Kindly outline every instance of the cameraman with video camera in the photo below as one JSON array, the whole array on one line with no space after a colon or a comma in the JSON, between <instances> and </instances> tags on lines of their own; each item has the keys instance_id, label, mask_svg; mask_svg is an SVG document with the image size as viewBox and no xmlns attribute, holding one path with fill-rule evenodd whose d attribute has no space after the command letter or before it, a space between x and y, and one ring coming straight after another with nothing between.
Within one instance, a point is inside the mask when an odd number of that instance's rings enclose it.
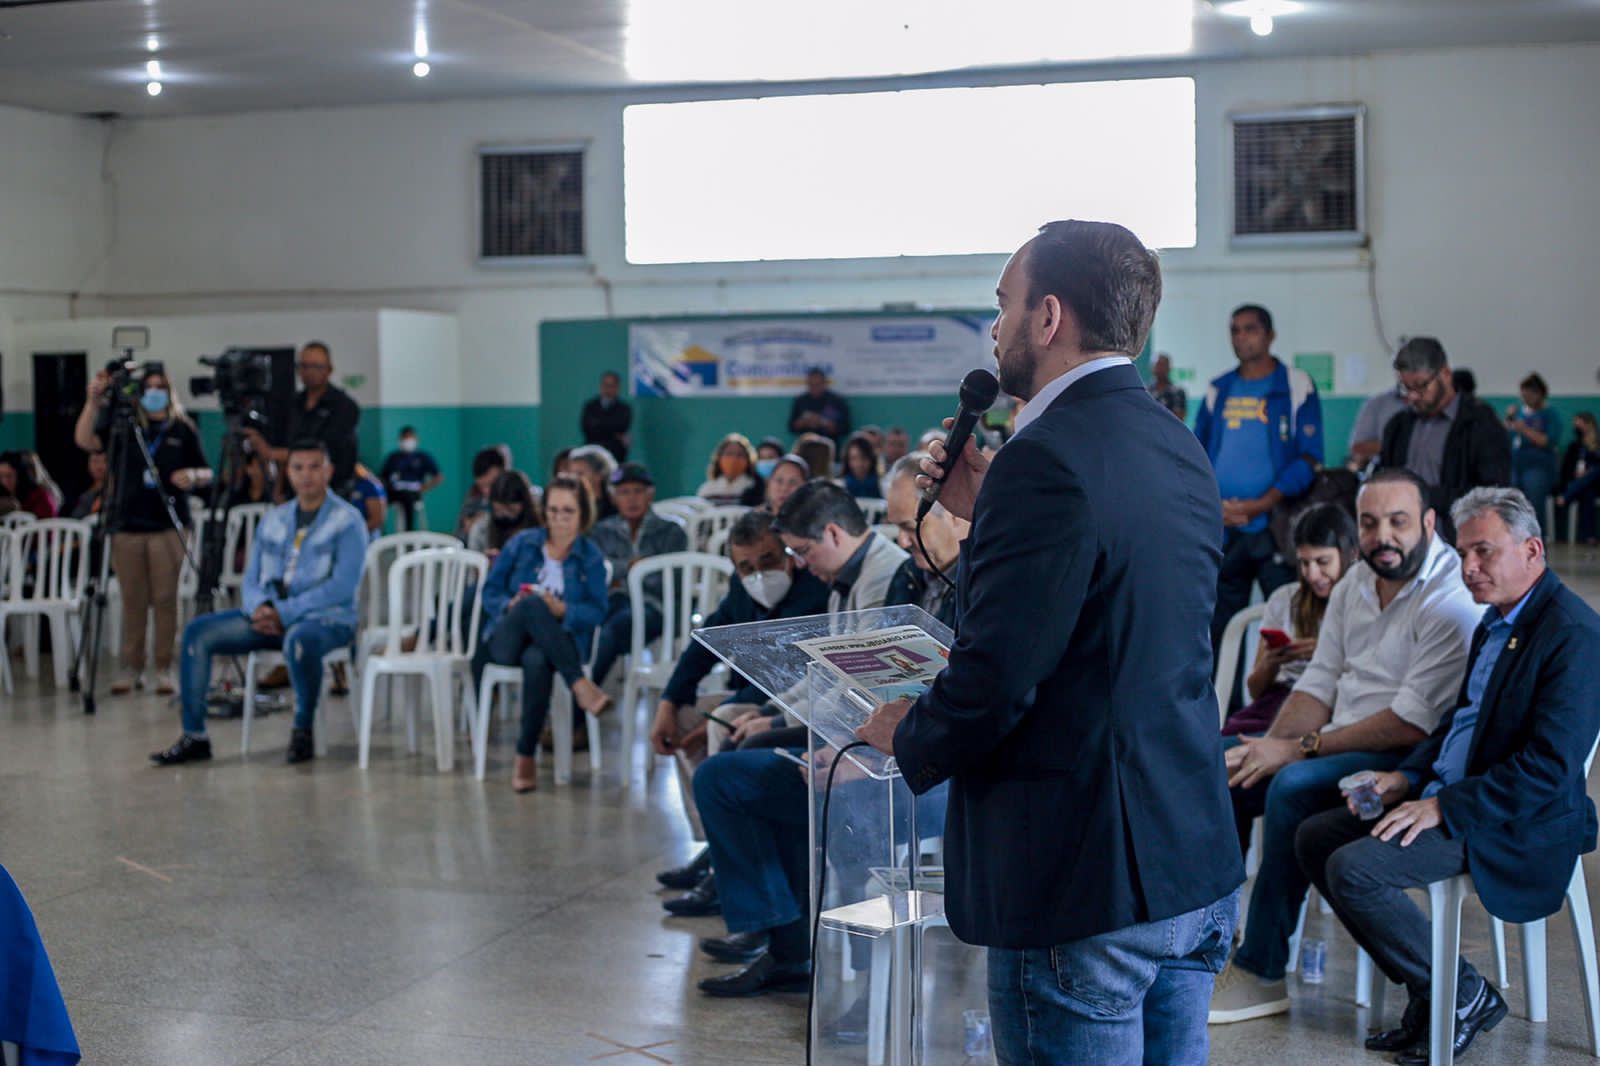
<instances>
[{"instance_id":1,"label":"cameraman with video camera","mask_svg":"<svg viewBox=\"0 0 1600 1066\"><path fill-rule=\"evenodd\" d=\"M112 694L125 694L144 685L146 612L155 612L155 691L165 696L178 691L172 668L177 624L179 575L185 555L183 536L190 523L189 491L208 485L212 477L195 425L182 409L160 362L149 362L134 370L101 370L90 383L85 403L75 427L74 441L84 451L99 452L109 445L116 404L129 404L134 429L121 453L117 469L108 471L108 485L99 514L111 534L111 561L122 590L122 671L111 687Z\"/></svg>"},{"instance_id":2,"label":"cameraman with video camera","mask_svg":"<svg viewBox=\"0 0 1600 1066\"><path fill-rule=\"evenodd\" d=\"M327 345L320 341L309 341L298 353L295 365L303 388L292 411L287 441L316 440L327 446L333 465L332 489L341 496L349 497L357 460L357 427L361 413L359 404L347 393L331 384L332 371L331 354ZM269 443L257 428L246 427L243 431L254 452L286 469L290 448ZM279 497L285 497L287 485L279 484Z\"/></svg>"}]
</instances>

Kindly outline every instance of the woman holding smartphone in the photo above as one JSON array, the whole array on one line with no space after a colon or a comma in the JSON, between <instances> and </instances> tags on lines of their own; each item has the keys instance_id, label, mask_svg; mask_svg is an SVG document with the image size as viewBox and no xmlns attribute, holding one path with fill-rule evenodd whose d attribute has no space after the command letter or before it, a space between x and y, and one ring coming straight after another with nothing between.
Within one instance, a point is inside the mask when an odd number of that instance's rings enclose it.
<instances>
[{"instance_id":1,"label":"woman holding smartphone","mask_svg":"<svg viewBox=\"0 0 1600 1066\"><path fill-rule=\"evenodd\" d=\"M486 627L473 663L476 684L488 662L523 668L521 720L512 784L517 793L534 791L537 785L537 750L557 673L567 682L580 709L597 716L609 708L612 700L583 673L582 657L607 610L607 587L604 555L585 535L594 522L595 502L584 480L570 476L558 476L544 489L545 527L524 530L505 543L486 578L482 597Z\"/></svg>"},{"instance_id":2,"label":"woman holding smartphone","mask_svg":"<svg viewBox=\"0 0 1600 1066\"><path fill-rule=\"evenodd\" d=\"M1305 511L1296 521L1293 533L1300 580L1280 587L1267 599L1257 655L1246 683L1251 702L1229 717L1222 730L1225 735L1265 732L1314 655L1321 623L1334 587L1355 561L1358 549L1358 530L1352 515L1336 505L1322 504Z\"/></svg>"}]
</instances>

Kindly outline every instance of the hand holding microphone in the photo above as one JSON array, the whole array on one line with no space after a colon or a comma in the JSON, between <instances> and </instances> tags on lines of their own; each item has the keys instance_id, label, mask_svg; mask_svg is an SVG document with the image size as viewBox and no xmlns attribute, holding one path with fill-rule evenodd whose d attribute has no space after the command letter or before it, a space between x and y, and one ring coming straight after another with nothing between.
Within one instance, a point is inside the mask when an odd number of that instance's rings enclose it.
<instances>
[{"instance_id":1,"label":"hand holding microphone","mask_svg":"<svg viewBox=\"0 0 1600 1066\"><path fill-rule=\"evenodd\" d=\"M984 369L970 371L962 383L957 414L943 423L948 431L945 441L929 444L929 458L923 460L916 484L923 497L918 508L918 519L924 516L936 500L957 517L971 521L976 496L989 466L989 460L983 456L972 439L972 432L979 418L995 401L1000 387L994 376Z\"/></svg>"}]
</instances>

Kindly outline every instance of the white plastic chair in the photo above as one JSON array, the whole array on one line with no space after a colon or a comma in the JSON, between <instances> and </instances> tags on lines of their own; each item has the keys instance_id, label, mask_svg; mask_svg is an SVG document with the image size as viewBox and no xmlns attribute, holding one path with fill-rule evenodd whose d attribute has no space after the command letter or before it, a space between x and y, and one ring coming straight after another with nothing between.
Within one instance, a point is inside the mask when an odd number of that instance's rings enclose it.
<instances>
[{"instance_id":1,"label":"white plastic chair","mask_svg":"<svg viewBox=\"0 0 1600 1066\"><path fill-rule=\"evenodd\" d=\"M258 672L263 655L279 655L281 653L252 651L248 655L245 670L242 717L241 755L249 755L252 722L254 714ZM323 676L322 691L318 701L319 708L326 708L329 695L329 666L337 663L349 666L352 672L351 681L352 689L357 679L349 645L332 650L323 657ZM323 725L313 731L315 753L319 758L327 754L328 716L323 714ZM351 711L353 724L359 726L356 709L352 704Z\"/></svg>"},{"instance_id":2,"label":"white plastic chair","mask_svg":"<svg viewBox=\"0 0 1600 1066\"><path fill-rule=\"evenodd\" d=\"M857 498L855 502L862 512L867 523L871 525L882 523L887 512L887 501L880 498Z\"/></svg>"},{"instance_id":3,"label":"white plastic chair","mask_svg":"<svg viewBox=\"0 0 1600 1066\"><path fill-rule=\"evenodd\" d=\"M689 548L695 551L708 551L711 538L717 533L731 528L734 523L748 512L751 508L741 505L727 505L707 508L694 515L689 521L688 530Z\"/></svg>"},{"instance_id":4,"label":"white plastic chair","mask_svg":"<svg viewBox=\"0 0 1600 1066\"><path fill-rule=\"evenodd\" d=\"M462 542L451 534L425 531L414 531L383 536L369 543L365 555L360 598L361 613L356 649L358 663L373 649L381 646L386 638L388 595L387 577L395 561L413 552L428 549L459 549Z\"/></svg>"},{"instance_id":5,"label":"white plastic chair","mask_svg":"<svg viewBox=\"0 0 1600 1066\"><path fill-rule=\"evenodd\" d=\"M90 527L83 521L70 519L50 519L16 524L10 534L6 560L5 598L0 601L0 634L4 633L6 624L12 617L46 621L51 628L53 671L56 687L65 689L79 636L79 616L88 577ZM40 645L38 626L34 624L23 640L27 676L38 677ZM6 694L13 692L8 655L0 654L0 677Z\"/></svg>"},{"instance_id":6,"label":"white plastic chair","mask_svg":"<svg viewBox=\"0 0 1600 1066\"><path fill-rule=\"evenodd\" d=\"M9 530L14 530L23 526L33 524L38 521L37 517L30 512L18 510L9 513L0 518L0 527Z\"/></svg>"},{"instance_id":7,"label":"white plastic chair","mask_svg":"<svg viewBox=\"0 0 1600 1066\"><path fill-rule=\"evenodd\" d=\"M658 693L664 688L694 629L721 598L733 573L733 564L728 558L696 552L666 554L641 560L628 573L628 587L632 618L630 649L620 710L622 715L621 780L624 790L630 785L639 698L647 693ZM661 577L663 630L655 644L646 641L645 579L655 574ZM646 758L646 773L650 772L653 760ZM647 645L653 650L650 660L646 662Z\"/></svg>"},{"instance_id":8,"label":"white plastic chair","mask_svg":"<svg viewBox=\"0 0 1600 1066\"><path fill-rule=\"evenodd\" d=\"M688 531L695 517L710 506L706 501L695 498L677 498L672 500L656 502L651 508L659 517L678 522Z\"/></svg>"},{"instance_id":9,"label":"white plastic chair","mask_svg":"<svg viewBox=\"0 0 1600 1066\"><path fill-rule=\"evenodd\" d=\"M1241 680L1238 676L1238 664L1248 631L1253 626L1258 627L1265 613L1265 603L1259 603L1247 607L1233 615L1224 630L1218 654L1215 679L1216 696L1219 704L1219 726L1225 724L1231 700Z\"/></svg>"},{"instance_id":10,"label":"white plastic chair","mask_svg":"<svg viewBox=\"0 0 1600 1066\"><path fill-rule=\"evenodd\" d=\"M507 688L506 700L512 699L512 691L521 690L522 674L520 666L487 663L478 688L477 713L471 721L469 734L474 754L476 779L483 780L486 772L488 728L493 716L495 696L500 689ZM552 687L549 713L554 745L555 782L564 785L570 780L573 749L572 725L573 713L570 689L558 678ZM591 773L598 774L602 768L601 730L597 716L585 714ZM585 670L594 660L602 627L596 626L585 659ZM605 560L605 585L609 589L613 576L611 560Z\"/></svg>"},{"instance_id":11,"label":"white plastic chair","mask_svg":"<svg viewBox=\"0 0 1600 1066\"><path fill-rule=\"evenodd\" d=\"M470 665L479 634L481 593L490 563L483 553L457 548L430 548L412 552L395 561L388 574L388 603L384 644L362 664L358 766L363 769L368 766L377 681L384 676L419 676L427 681L433 711L437 766L442 772L452 769L454 757L453 694L459 685L469 716L475 713L476 698L471 686ZM406 704L410 750L415 751L415 706ZM408 634L415 637L415 646L408 652L403 646Z\"/></svg>"},{"instance_id":12,"label":"white plastic chair","mask_svg":"<svg viewBox=\"0 0 1600 1066\"><path fill-rule=\"evenodd\" d=\"M705 548L706 554L721 556L728 556L728 543L731 532L731 526L714 532L709 539Z\"/></svg>"},{"instance_id":13,"label":"white plastic chair","mask_svg":"<svg viewBox=\"0 0 1600 1066\"><path fill-rule=\"evenodd\" d=\"M257 527L272 506L265 503L252 503L236 506L228 511L225 526L222 565L219 578L219 586L224 596L237 602Z\"/></svg>"},{"instance_id":14,"label":"white plastic chair","mask_svg":"<svg viewBox=\"0 0 1600 1066\"><path fill-rule=\"evenodd\" d=\"M1428 884L1432 934L1430 1010L1430 1066L1449 1066L1453 1061L1454 1017L1462 903L1475 889L1470 875L1464 874ZM1597 957L1595 932L1581 855L1575 864L1565 898L1573 930L1582 981L1590 1054L1600 1059L1600 961ZM1528 1020L1537 1024L1548 1021L1547 918L1520 924ZM1504 921L1491 915L1497 974L1502 989L1507 986ZM1370 977L1373 1017L1382 1016L1387 981ZM1594 759L1599 740L1584 762L1586 779ZM1359 962L1371 969L1371 960L1363 953Z\"/></svg>"}]
</instances>

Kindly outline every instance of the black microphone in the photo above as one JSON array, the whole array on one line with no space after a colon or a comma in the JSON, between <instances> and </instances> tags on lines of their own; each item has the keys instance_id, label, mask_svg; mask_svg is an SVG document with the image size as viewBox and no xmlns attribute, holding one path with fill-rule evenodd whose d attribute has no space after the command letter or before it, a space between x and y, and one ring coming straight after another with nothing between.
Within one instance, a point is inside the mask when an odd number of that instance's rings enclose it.
<instances>
[{"instance_id":1,"label":"black microphone","mask_svg":"<svg viewBox=\"0 0 1600 1066\"><path fill-rule=\"evenodd\" d=\"M944 442L946 453L945 465L947 478L964 450L979 417L993 405L999 393L999 384L993 373L981 368L970 371L962 381L959 392L959 405L951 428ZM917 511L918 524L925 517L940 494L944 478L940 479L923 492Z\"/></svg>"}]
</instances>

